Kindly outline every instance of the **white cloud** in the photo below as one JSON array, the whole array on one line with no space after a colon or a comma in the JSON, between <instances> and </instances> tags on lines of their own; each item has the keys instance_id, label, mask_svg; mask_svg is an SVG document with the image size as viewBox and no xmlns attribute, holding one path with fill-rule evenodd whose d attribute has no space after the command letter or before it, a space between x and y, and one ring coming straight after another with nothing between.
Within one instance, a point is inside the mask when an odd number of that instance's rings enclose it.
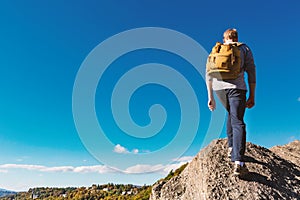
<instances>
[{"instance_id":1,"label":"white cloud","mask_svg":"<svg viewBox=\"0 0 300 200\"><path fill-rule=\"evenodd\" d=\"M0 173L7 173L11 169L19 169L36 171L43 172L63 173L67 172L74 173L98 173L102 174L109 173L123 173L127 174L150 173L160 173L164 175L168 174L171 170L175 170L184 164L192 160L193 156L184 156L184 157L173 159L173 163L167 164L166 165L160 164L151 165L141 164L134 165L129 167L124 170L116 169L118 168L113 168L103 165L81 166L76 167L72 166L57 166L49 167L41 165L19 164L4 164L0 165ZM129 151L125 148L120 145L116 145L115 151L119 153L129 153ZM137 154L139 151L138 149L134 149L132 152Z\"/></svg>"},{"instance_id":2,"label":"white cloud","mask_svg":"<svg viewBox=\"0 0 300 200\"><path fill-rule=\"evenodd\" d=\"M187 163L185 162L179 162L181 163L170 164L166 166L165 167L163 171L164 174L168 174L172 169L174 171L183 165Z\"/></svg>"},{"instance_id":3,"label":"white cloud","mask_svg":"<svg viewBox=\"0 0 300 200\"><path fill-rule=\"evenodd\" d=\"M288 143L292 142L297 139L296 138L295 136L290 136L288 139Z\"/></svg>"},{"instance_id":4,"label":"white cloud","mask_svg":"<svg viewBox=\"0 0 300 200\"><path fill-rule=\"evenodd\" d=\"M95 165L93 166L82 166L74 168L73 172L82 173L101 173L99 174L109 173L118 172L118 170L116 169L111 168L104 165Z\"/></svg>"},{"instance_id":5,"label":"white cloud","mask_svg":"<svg viewBox=\"0 0 300 200\"><path fill-rule=\"evenodd\" d=\"M119 144L117 144L114 148L113 152L114 151L116 153L125 154L130 152L124 147Z\"/></svg>"},{"instance_id":6,"label":"white cloud","mask_svg":"<svg viewBox=\"0 0 300 200\"><path fill-rule=\"evenodd\" d=\"M8 173L8 170L6 170L0 169L0 173Z\"/></svg>"},{"instance_id":7,"label":"white cloud","mask_svg":"<svg viewBox=\"0 0 300 200\"><path fill-rule=\"evenodd\" d=\"M164 165L160 164L154 165L146 165L138 164L127 168L124 172L125 173L130 174L145 173L149 173L153 172L160 173L164 175L167 175L172 169L173 171L177 169L181 166L187 162L178 162L180 163L176 163Z\"/></svg>"},{"instance_id":8,"label":"white cloud","mask_svg":"<svg viewBox=\"0 0 300 200\"><path fill-rule=\"evenodd\" d=\"M182 157L173 159L172 161L185 162L189 162L195 157L193 156L184 156Z\"/></svg>"},{"instance_id":9,"label":"white cloud","mask_svg":"<svg viewBox=\"0 0 300 200\"><path fill-rule=\"evenodd\" d=\"M297 101L300 102L300 97L298 97Z\"/></svg>"},{"instance_id":10,"label":"white cloud","mask_svg":"<svg viewBox=\"0 0 300 200\"><path fill-rule=\"evenodd\" d=\"M35 170L40 170L40 171L47 167L45 167L41 165L34 165L18 164L2 164L4 165L0 165L0 169L20 169Z\"/></svg>"},{"instance_id":11,"label":"white cloud","mask_svg":"<svg viewBox=\"0 0 300 200\"><path fill-rule=\"evenodd\" d=\"M167 174L168 173L172 170L174 170L178 168L182 165L186 163L187 162L180 162L178 163L169 164L165 165L159 164L153 165L149 165L139 164L129 167L123 171L116 168L112 168L104 165L80 166L76 167L70 166L61 166L49 167L41 165L16 164L6 164L0 165L0 173L6 173L11 169L21 169L34 171L45 172L50 172L63 173L67 172L74 173L98 173L102 174L109 173L123 173L127 174L148 173L155 172L163 174Z\"/></svg>"},{"instance_id":12,"label":"white cloud","mask_svg":"<svg viewBox=\"0 0 300 200\"><path fill-rule=\"evenodd\" d=\"M124 172L128 174L145 173L155 172L159 171L163 171L164 167L164 166L160 164L156 165L148 165L138 164L127 168Z\"/></svg>"},{"instance_id":13,"label":"white cloud","mask_svg":"<svg viewBox=\"0 0 300 200\"><path fill-rule=\"evenodd\" d=\"M295 141L296 140L300 140L300 134L295 134L297 135L293 135L288 138L287 143L290 143Z\"/></svg>"},{"instance_id":14,"label":"white cloud","mask_svg":"<svg viewBox=\"0 0 300 200\"><path fill-rule=\"evenodd\" d=\"M119 144L117 144L114 148L113 152L121 154L126 154L130 153L137 154L140 152L138 149L134 149L131 151L130 151L125 147L124 147Z\"/></svg>"},{"instance_id":15,"label":"white cloud","mask_svg":"<svg viewBox=\"0 0 300 200\"><path fill-rule=\"evenodd\" d=\"M138 149L134 149L132 152L135 154L138 154L139 152L139 150Z\"/></svg>"},{"instance_id":16,"label":"white cloud","mask_svg":"<svg viewBox=\"0 0 300 200\"><path fill-rule=\"evenodd\" d=\"M29 158L29 156L23 156L19 158L16 158L17 163L18 162L22 162Z\"/></svg>"},{"instance_id":17,"label":"white cloud","mask_svg":"<svg viewBox=\"0 0 300 200\"><path fill-rule=\"evenodd\" d=\"M64 166L48 167L40 165L34 165L14 164L2 164L4 165L0 165L0 172L7 172L8 169L21 169L38 171L43 172L64 172L83 173L109 173L118 172L118 170L117 169L113 169L109 167L103 165L85 166L74 167L72 166Z\"/></svg>"},{"instance_id":18,"label":"white cloud","mask_svg":"<svg viewBox=\"0 0 300 200\"><path fill-rule=\"evenodd\" d=\"M61 166L57 167L45 167L39 171L48 172L73 172L75 168L71 166Z\"/></svg>"}]
</instances>

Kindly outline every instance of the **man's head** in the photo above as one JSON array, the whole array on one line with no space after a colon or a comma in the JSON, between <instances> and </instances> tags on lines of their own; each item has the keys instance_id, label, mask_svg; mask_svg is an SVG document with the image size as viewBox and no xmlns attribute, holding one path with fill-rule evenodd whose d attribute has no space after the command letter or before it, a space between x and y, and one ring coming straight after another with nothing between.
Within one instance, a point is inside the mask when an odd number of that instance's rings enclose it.
<instances>
[{"instance_id":1,"label":"man's head","mask_svg":"<svg viewBox=\"0 0 300 200\"><path fill-rule=\"evenodd\" d=\"M238 42L238 33L236 29L232 28L231 28L229 29L228 29L224 32L223 37L223 39L224 43L231 42Z\"/></svg>"}]
</instances>

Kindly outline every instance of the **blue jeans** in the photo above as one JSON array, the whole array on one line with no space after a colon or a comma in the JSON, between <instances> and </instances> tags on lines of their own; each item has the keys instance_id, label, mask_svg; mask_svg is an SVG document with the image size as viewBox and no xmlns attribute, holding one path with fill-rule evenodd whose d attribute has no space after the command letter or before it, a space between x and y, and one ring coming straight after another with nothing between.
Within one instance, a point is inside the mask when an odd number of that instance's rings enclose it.
<instances>
[{"instance_id":1,"label":"blue jeans","mask_svg":"<svg viewBox=\"0 0 300 200\"><path fill-rule=\"evenodd\" d=\"M228 113L227 124L228 147L232 147L232 151L231 160L234 161L244 161L244 157L246 145L246 126L244 122L244 116L246 105L246 90L234 89L224 89L226 90L221 90L215 91L218 97L226 109Z\"/></svg>"}]
</instances>

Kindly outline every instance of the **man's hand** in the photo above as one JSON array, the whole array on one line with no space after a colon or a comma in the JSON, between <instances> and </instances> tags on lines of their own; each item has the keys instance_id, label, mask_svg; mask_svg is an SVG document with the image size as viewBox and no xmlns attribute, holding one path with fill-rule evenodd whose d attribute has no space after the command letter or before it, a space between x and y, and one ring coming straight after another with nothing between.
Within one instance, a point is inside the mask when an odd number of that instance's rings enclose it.
<instances>
[{"instance_id":1,"label":"man's hand","mask_svg":"<svg viewBox=\"0 0 300 200\"><path fill-rule=\"evenodd\" d=\"M255 102L254 97L249 97L246 103L246 107L248 108L252 108L255 104Z\"/></svg>"},{"instance_id":2,"label":"man's hand","mask_svg":"<svg viewBox=\"0 0 300 200\"><path fill-rule=\"evenodd\" d=\"M214 111L216 108L216 103L214 98L212 98L208 100L208 108L211 110L209 111Z\"/></svg>"},{"instance_id":3,"label":"man's hand","mask_svg":"<svg viewBox=\"0 0 300 200\"><path fill-rule=\"evenodd\" d=\"M252 108L255 104L255 93L256 83L250 83L249 86L250 94L248 99L246 103L246 107L248 108Z\"/></svg>"},{"instance_id":4,"label":"man's hand","mask_svg":"<svg viewBox=\"0 0 300 200\"><path fill-rule=\"evenodd\" d=\"M212 80L208 79L207 78L206 82L208 94L208 107L210 111L214 111L216 108L216 103L215 101L213 92L212 87Z\"/></svg>"}]
</instances>

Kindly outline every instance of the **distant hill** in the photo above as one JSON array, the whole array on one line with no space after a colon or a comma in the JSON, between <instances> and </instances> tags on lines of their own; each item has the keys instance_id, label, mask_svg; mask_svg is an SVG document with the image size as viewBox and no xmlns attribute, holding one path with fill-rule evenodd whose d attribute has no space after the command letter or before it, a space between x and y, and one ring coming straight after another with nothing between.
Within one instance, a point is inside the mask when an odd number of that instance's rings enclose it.
<instances>
[{"instance_id":1,"label":"distant hill","mask_svg":"<svg viewBox=\"0 0 300 200\"><path fill-rule=\"evenodd\" d=\"M100 200L98 199L107 200L148 200L150 196L151 190L151 186L137 186L130 184L119 184L107 183L109 184L97 185L95 184L89 187L78 187L56 188L46 187L32 188L25 192L20 192L16 194L12 194L4 197L0 197L0 200L10 200L15 199L28 200L32 199L39 200L63 200L67 199L78 200Z\"/></svg>"},{"instance_id":2,"label":"distant hill","mask_svg":"<svg viewBox=\"0 0 300 200\"><path fill-rule=\"evenodd\" d=\"M300 179L299 152L299 140L290 144L272 149L273 151L251 143L247 143L246 160L246 164L250 172L249 174L242 178L233 176L233 164L227 157L227 141L223 139L213 141L205 148L200 151L197 155L185 168L180 174L169 179L168 181L162 180L153 185L150 200L214 200L225 199L254 200L276 200L280 199L284 200L300 200Z\"/></svg>"},{"instance_id":3,"label":"distant hill","mask_svg":"<svg viewBox=\"0 0 300 200\"><path fill-rule=\"evenodd\" d=\"M3 189L0 188L0 197L3 197L8 195L12 195L16 194L16 192Z\"/></svg>"}]
</instances>

